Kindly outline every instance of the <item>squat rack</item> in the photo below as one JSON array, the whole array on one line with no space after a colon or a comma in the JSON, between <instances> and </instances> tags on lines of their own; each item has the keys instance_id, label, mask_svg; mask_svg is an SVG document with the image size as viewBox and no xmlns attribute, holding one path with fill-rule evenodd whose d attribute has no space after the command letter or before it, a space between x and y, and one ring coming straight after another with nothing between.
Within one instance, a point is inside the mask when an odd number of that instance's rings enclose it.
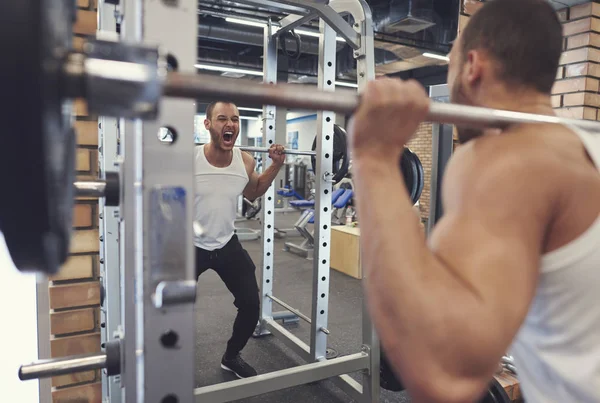
<instances>
[{"instance_id":1,"label":"squat rack","mask_svg":"<svg viewBox=\"0 0 600 403\"><path fill-rule=\"evenodd\" d=\"M193 389L196 360L195 351L194 306L196 287L190 219L193 215L192 140L172 143L167 147L144 133L157 133L160 127L173 126L181 133L191 133L194 109L190 101L166 99L161 101L160 119L154 122L130 122L125 124L126 171L124 175L125 189L137 189L127 192L124 202L124 240L134 240L134 247L124 246L123 271L136 271L136 276L124 274L125 292L123 316L125 341L135 345L126 347L122 377L125 394L123 401L156 401L175 395L180 402L226 402L330 378L353 399L360 402L377 402L379 398L379 343L367 312L363 307L363 347L358 353L330 360L326 359L329 280L329 255L333 141L334 112L319 111L317 121L317 196L316 200L313 298L310 346L304 343L275 321L289 312L272 312L275 190L272 185L262 199L263 249L260 287L261 311L257 335L274 334L309 363L307 364L250 378ZM264 82L275 83L277 75L277 35L316 18L320 18L319 68L318 88L327 91L334 91L336 78L336 33L344 38L353 49L357 62L359 92L375 75L372 19L368 5L362 0L331 0L328 5L313 1L289 0L281 1L241 0L247 4L272 7L289 13L275 34L271 23L264 30ZM164 2L144 2L144 13L136 9L137 0L125 1L124 39L165 46L176 58L183 70L194 66L196 54L196 15L188 12L197 4L192 0L185 0L169 5ZM276 107L266 104L263 108L263 144L273 144L275 136ZM177 348L170 348L159 341L168 333L178 335ZM159 220L161 207L165 204L179 216ZM362 370L362 385L346 374ZM164 29L164 21L177 21L177 31ZM351 14L355 22L353 27L342 18L341 13ZM158 238L156 231L169 235ZM129 363L138 363L133 372ZM139 279L135 286L131 278ZM152 163L142 163L148 158Z\"/></svg>"},{"instance_id":2,"label":"squat rack","mask_svg":"<svg viewBox=\"0 0 600 403\"><path fill-rule=\"evenodd\" d=\"M363 341L360 353L326 360L329 278L329 250L330 232L334 111L318 111L315 236L311 322L311 338L309 346L274 321L301 312L272 312L272 300L292 308L273 295L274 185L270 187L264 197L263 220L263 249L260 291L262 300L258 335L274 334L305 360L307 364L250 378L195 389L196 357L195 301L196 295L192 217L194 212L193 139L181 136L168 143L157 141L157 134L166 126L176 133L192 133L196 105L188 99L160 99L158 110L147 110L148 115L157 114L152 121L99 118L101 176L120 170L123 192L119 210L101 204L102 283L110 300L103 304L102 320L107 328L102 337L106 353L79 359L88 362L90 368L112 368L103 377L103 400L134 402L226 402L330 378L355 401L379 402L379 344L365 306L363 306ZM326 5L318 1L282 0L239 0L247 4L273 7L289 13L276 34L270 22L264 32L264 79L266 83L276 83L278 34L316 18L320 19L319 65L318 86L320 90L333 92L335 88L336 34L342 36L354 50L357 65L359 91L375 76L372 18L365 0L332 0ZM121 41L164 47L175 58L182 73L194 73L197 47L197 3L193 0L166 1L126 0L121 3ZM159 61L159 51L152 47L128 50L125 46L119 56L126 62L144 64ZM263 109L263 141L272 145L275 140L275 106L265 105ZM73 372L73 358L45 364L45 374ZM40 367L24 367L22 373L32 380ZM157 82L150 79L143 90L156 91ZM362 371L362 384L346 374ZM354 19L353 27L340 16L349 13ZM111 2L100 0L98 6L102 13ZM106 14L101 14L99 24L102 30ZM165 30L165 21L177 25ZM119 378L106 379L119 372Z\"/></svg>"},{"instance_id":3,"label":"squat rack","mask_svg":"<svg viewBox=\"0 0 600 403\"><path fill-rule=\"evenodd\" d=\"M260 287L261 299L260 321L255 336L273 334L308 363L297 367L269 373L252 378L228 382L195 389L196 402L226 402L329 378L352 398L359 402L379 402L379 343L365 307L363 305L363 341L361 351L355 354L330 360L326 359L329 292L332 170L333 138L335 112L317 111L316 189L312 305L310 318L311 330L309 346L275 321L292 314L309 319L273 295L273 275L275 189L272 185L263 197L262 219L263 227L263 249ZM362 0L333 0L326 4L309 1L291 0L279 1L241 0L240 2L252 5L269 6L291 14L281 20L277 32L270 22L264 29L263 79L265 83L276 83L277 73L277 39L282 33L319 17L320 23L318 89L326 91L334 91L336 78L336 34L340 34L354 50L354 56L357 61L358 87L360 91L368 81L375 78L374 50L372 20L369 6ZM263 144L269 145L275 142L276 107L267 105L263 109ZM346 374L362 370L362 384ZM272 301L289 310L281 312L273 312ZM350 25L341 15L348 13L354 18L354 25Z\"/></svg>"}]
</instances>

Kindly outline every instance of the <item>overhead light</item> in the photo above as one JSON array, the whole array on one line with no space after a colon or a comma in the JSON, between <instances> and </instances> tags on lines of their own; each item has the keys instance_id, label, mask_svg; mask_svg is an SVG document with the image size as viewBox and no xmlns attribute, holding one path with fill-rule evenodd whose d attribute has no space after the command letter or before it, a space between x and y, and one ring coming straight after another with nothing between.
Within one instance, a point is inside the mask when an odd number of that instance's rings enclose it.
<instances>
[{"instance_id":1,"label":"overhead light","mask_svg":"<svg viewBox=\"0 0 600 403\"><path fill-rule=\"evenodd\" d=\"M245 120L259 120L259 118L258 117L246 116L239 116L240 119Z\"/></svg>"},{"instance_id":2,"label":"overhead light","mask_svg":"<svg viewBox=\"0 0 600 403\"><path fill-rule=\"evenodd\" d=\"M248 70L244 69L232 68L224 66L220 66L200 64L194 64L195 68L213 71L227 72L232 73L237 73L251 75L260 76L264 76L263 71L253 70ZM337 86L342 86L347 87L358 88L358 84L348 82L336 81L335 84ZM240 107L239 110L249 111L256 112L262 112L262 109L248 108Z\"/></svg>"},{"instance_id":3,"label":"overhead light","mask_svg":"<svg viewBox=\"0 0 600 403\"><path fill-rule=\"evenodd\" d=\"M446 61L450 61L449 57L441 55L430 53L423 53L423 56L430 58Z\"/></svg>"},{"instance_id":4,"label":"overhead light","mask_svg":"<svg viewBox=\"0 0 600 403\"><path fill-rule=\"evenodd\" d=\"M263 110L262 109L252 108L242 107L238 107L238 110L242 111L259 112L263 112Z\"/></svg>"},{"instance_id":5,"label":"overhead light","mask_svg":"<svg viewBox=\"0 0 600 403\"><path fill-rule=\"evenodd\" d=\"M260 27L265 27L268 26L264 23L256 21L241 19L232 17L228 17L224 19L228 22L251 26ZM312 31L297 29L293 30L298 34L307 36L316 37L320 37L320 33ZM346 42L342 37L336 37L336 41L341 42ZM279 29L279 27L273 26L273 32L277 32Z\"/></svg>"},{"instance_id":6,"label":"overhead light","mask_svg":"<svg viewBox=\"0 0 600 403\"><path fill-rule=\"evenodd\" d=\"M200 69L214 71L245 74L247 75L264 76L262 71L242 69L238 68L233 68L222 66L211 65L201 64L195 64L194 67Z\"/></svg>"},{"instance_id":7,"label":"overhead light","mask_svg":"<svg viewBox=\"0 0 600 403\"><path fill-rule=\"evenodd\" d=\"M296 32L298 34L312 37L316 37L319 38L321 34L318 32L302 30L303 29L295 29L294 32ZM336 41L341 42L345 42L345 40L344 39L340 37L336 37Z\"/></svg>"},{"instance_id":8,"label":"overhead light","mask_svg":"<svg viewBox=\"0 0 600 403\"><path fill-rule=\"evenodd\" d=\"M260 22L249 20L242 19L230 17L228 17L224 19L228 22L257 27L264 27L267 25L265 24Z\"/></svg>"},{"instance_id":9,"label":"overhead light","mask_svg":"<svg viewBox=\"0 0 600 403\"><path fill-rule=\"evenodd\" d=\"M337 86L347 87L358 88L358 84L354 83L346 82L336 81L335 84Z\"/></svg>"}]
</instances>

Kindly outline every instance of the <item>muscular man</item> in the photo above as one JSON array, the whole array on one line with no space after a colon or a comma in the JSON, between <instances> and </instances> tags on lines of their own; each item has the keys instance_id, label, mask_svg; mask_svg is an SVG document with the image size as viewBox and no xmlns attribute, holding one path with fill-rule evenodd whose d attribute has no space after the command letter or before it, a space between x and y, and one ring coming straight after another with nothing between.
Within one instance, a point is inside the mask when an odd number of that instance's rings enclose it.
<instances>
[{"instance_id":1,"label":"muscular man","mask_svg":"<svg viewBox=\"0 0 600 403\"><path fill-rule=\"evenodd\" d=\"M424 90L416 83L384 79L371 82L354 117L352 130L353 165L360 223L366 296L371 314L392 367L416 402L472 402L479 399L492 377L503 354L509 352L514 356L522 391L527 402L600 402L600 309L597 295L600 285L600 136L570 126L547 124L520 124L500 130L458 129L460 144L448 166L443 185L443 216L426 244L397 166L403 147L427 115L430 103ZM550 97L562 49L562 27L554 11L546 0L496 0L484 3L454 45L450 55L448 83L453 103L554 116Z\"/></svg>"},{"instance_id":2,"label":"muscular man","mask_svg":"<svg viewBox=\"0 0 600 403\"><path fill-rule=\"evenodd\" d=\"M225 102L215 102L207 106L205 128L210 132L211 142L203 146L197 146L195 150L195 182L196 186L195 209L195 220L203 229L201 236L195 236L197 277L210 268L215 270L234 297L234 304L238 311L233 326L233 332L221 361L221 368L234 373L239 379L257 375L255 369L243 360L240 353L253 333L259 317L259 292L255 274L255 266L249 255L242 246L234 232L234 223L236 216L238 197L242 194L248 199L253 200L263 195L268 189L285 161L284 148L279 145L271 145L269 155L273 162L260 176L255 171L255 161L251 155L234 147L239 131L239 112L235 104Z\"/></svg>"}]
</instances>

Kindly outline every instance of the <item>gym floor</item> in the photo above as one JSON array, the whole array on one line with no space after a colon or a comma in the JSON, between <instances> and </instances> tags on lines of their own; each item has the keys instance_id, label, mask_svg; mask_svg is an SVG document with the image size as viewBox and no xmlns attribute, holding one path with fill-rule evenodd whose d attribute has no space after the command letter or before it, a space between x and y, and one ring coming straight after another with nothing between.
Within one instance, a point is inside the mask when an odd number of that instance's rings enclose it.
<instances>
[{"instance_id":1,"label":"gym floor","mask_svg":"<svg viewBox=\"0 0 600 403\"><path fill-rule=\"evenodd\" d=\"M196 381L198 387L236 380L235 376L222 370L220 366L220 360L231 331L236 312L231 295L214 271L209 270L199 277L197 315L197 368ZM342 356L359 352L361 343L362 291L360 281L331 269L328 328L331 332L328 345ZM285 239L275 239L273 294L310 317L312 291L312 262L294 254L283 251ZM306 363L274 335L261 338L251 338L241 355L260 373L265 373L301 365ZM291 403L295 402L346 403L353 401L330 381L325 380L308 385L304 385L237 401L241 403ZM259 275L262 249L262 240L242 242L257 266L257 279ZM310 325L302 320L297 324L285 327L306 343L310 344ZM410 402L405 393L393 393L381 390L381 402L391 403ZM298 215L292 214L276 214L276 228L293 228L293 224ZM244 226L260 229L261 224L257 221L248 221ZM295 236L287 239L300 244L303 238ZM274 303L274 311L285 310ZM360 379L359 374L350 375Z\"/></svg>"}]
</instances>

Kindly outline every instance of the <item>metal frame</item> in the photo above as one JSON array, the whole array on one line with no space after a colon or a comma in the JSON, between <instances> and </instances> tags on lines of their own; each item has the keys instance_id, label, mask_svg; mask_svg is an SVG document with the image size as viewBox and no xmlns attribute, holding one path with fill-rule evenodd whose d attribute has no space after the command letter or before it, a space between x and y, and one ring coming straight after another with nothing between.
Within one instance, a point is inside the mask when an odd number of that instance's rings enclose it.
<instances>
[{"instance_id":1,"label":"metal frame","mask_svg":"<svg viewBox=\"0 0 600 403\"><path fill-rule=\"evenodd\" d=\"M38 353L38 359L50 359L51 355L51 350L50 315L49 292L49 281L47 276L38 274L36 284L37 327ZM39 403L51 403L52 399L51 393L52 389L52 381L50 377L46 379L39 379Z\"/></svg>"},{"instance_id":2,"label":"metal frame","mask_svg":"<svg viewBox=\"0 0 600 403\"><path fill-rule=\"evenodd\" d=\"M102 318L106 326L103 342L117 336L123 338L120 377L121 397L114 390L118 383L109 379L102 396L112 401L143 402L177 401L182 403L230 401L330 378L355 401L367 403L379 402L379 352L378 341L366 310L363 310L363 345L360 352L331 360L326 359L328 311L333 137L334 111L319 111L318 116L315 233L313 277L313 303L309 320L311 325L310 344L303 343L275 320L298 320L300 312L277 299L288 311L273 313L273 249L275 230L275 188L272 184L262 200L263 249L260 291L262 296L259 335L274 334L308 362L304 365L251 378L195 389L196 357L195 352L195 302L196 284L193 254L192 225L194 189L193 172L193 139L182 136L177 140L166 144L159 141L156 135L161 127L173 127L178 133L191 133L195 108L191 100L161 99L158 118L154 121L100 119L101 168L102 176L113 170L121 170L122 196L120 210L102 205L101 228L104 240L101 255L103 262L102 276L110 303ZM369 6L362 0L333 0L327 5L312 2L287 0L273 3L294 10L305 10L303 21L320 17L319 90L335 91L335 46L337 33L350 40L358 63L359 89L375 76L372 24ZM192 69L196 58L196 14L187 12L197 6L193 0L174 2L157 2L150 0L124 0L123 5L122 41L163 45L177 58L181 71ZM277 77L277 38L270 23L265 29L264 81L275 84ZM268 145L275 141L276 108L267 104L264 108L263 144ZM353 14L356 24L352 27L338 15L345 10ZM164 20L177 21L177 31L163 30ZM346 374L362 371L362 384ZM120 287L121 312L115 309L119 301L115 289ZM120 255L118 265L113 259L117 250ZM118 154L127 156L120 166ZM117 218L120 236L114 234ZM122 327L115 325L120 312ZM116 266L120 269L120 278L114 275ZM257 0L243 0L255 4Z\"/></svg>"},{"instance_id":3,"label":"metal frame","mask_svg":"<svg viewBox=\"0 0 600 403\"><path fill-rule=\"evenodd\" d=\"M313 273L313 303L310 318L273 296L273 255L275 198L274 185L270 187L263 198L262 220L263 224L263 249L260 291L261 295L261 315L255 336L273 334L309 363L294 368L277 371L251 378L198 388L194 391L197 402L227 402L329 378L355 401L375 403L379 401L379 342L365 306L363 306L363 345L360 352L349 356L326 360L329 281L329 250L331 221L332 161L333 139L327 133L332 133L336 113L329 111L318 111L316 192ZM299 16L291 15L283 20L290 24L283 29L288 29L315 18L320 18L319 89L325 91L335 91L335 53L336 32L351 41L358 66L358 84L360 90L375 77L374 50L372 20L368 4L361 0L333 0L327 5L306 1L286 1L268 1L271 6L278 4L280 9L290 11L289 7L303 7L308 13ZM264 83L276 83L277 51L277 35L273 33L273 27L270 23L265 29L264 64ZM306 344L275 321L287 315L291 317L297 315L311 324L310 346ZM275 141L276 106L265 105L263 112L263 144L268 145ZM357 23L352 27L340 17L341 12L350 12ZM287 309L287 312L273 314L272 306L273 301ZM362 384L346 374L362 370ZM241 0L245 3L265 6L265 2L256 0Z\"/></svg>"},{"instance_id":4,"label":"metal frame","mask_svg":"<svg viewBox=\"0 0 600 403\"><path fill-rule=\"evenodd\" d=\"M427 235L429 235L441 217L443 213L441 198L442 193L441 188L446 167L453 152L453 125L434 123L432 125L432 159L430 201L430 209L427 227ZM449 90L446 84L430 86L430 99L435 102L444 103L449 103Z\"/></svg>"},{"instance_id":5,"label":"metal frame","mask_svg":"<svg viewBox=\"0 0 600 403\"><path fill-rule=\"evenodd\" d=\"M99 214L99 230L101 237L99 252L100 271L100 280L105 292L104 304L100 307L101 337L102 346L114 339L121 338L122 331L121 324L121 273L119 260L120 240L119 222L120 212L119 207L106 206L105 197L101 197L98 204ZM111 172L118 173L120 164L119 135L119 119L101 116L98 120L99 150L98 156L99 162L99 177L106 180L106 173ZM107 40L118 40L116 28L115 6L100 0L98 4L98 27L97 38ZM102 378L102 402L121 403L122 399L120 375L112 376L107 376L107 369L101 370Z\"/></svg>"},{"instance_id":6,"label":"metal frame","mask_svg":"<svg viewBox=\"0 0 600 403\"><path fill-rule=\"evenodd\" d=\"M193 401L196 365L195 348L195 301L196 283L194 279L192 223L194 199L193 164L193 139L184 133L192 133L196 109L192 100L166 99L160 100L159 117L152 122L128 121L124 126L123 144L126 158L123 171L123 227L125 243L122 248L124 347L121 381L125 385L123 402L150 402L173 401L188 403ZM127 42L135 42L163 46L177 58L180 71L193 73L196 60L197 15L189 12L198 6L194 0L181 0L177 2L159 2L148 0L126 0L124 12L123 39ZM159 127L172 126L181 136L172 143L161 143L157 138ZM177 29L164 29L164 21L177 21Z\"/></svg>"}]
</instances>

